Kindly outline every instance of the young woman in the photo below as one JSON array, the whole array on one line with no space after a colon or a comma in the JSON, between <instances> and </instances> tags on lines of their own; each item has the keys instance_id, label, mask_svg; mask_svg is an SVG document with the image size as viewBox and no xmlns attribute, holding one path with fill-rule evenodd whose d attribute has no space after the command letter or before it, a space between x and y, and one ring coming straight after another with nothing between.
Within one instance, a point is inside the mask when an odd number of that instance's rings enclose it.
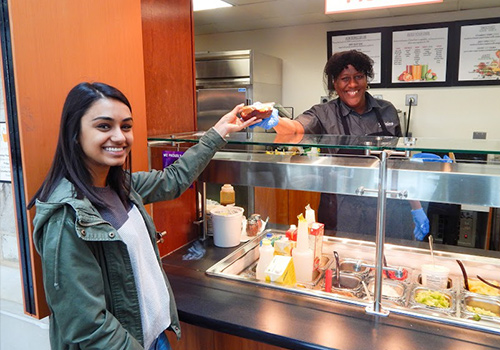
<instances>
[{"instance_id":1,"label":"young woman","mask_svg":"<svg viewBox=\"0 0 500 350\"><path fill-rule=\"evenodd\" d=\"M156 243L156 231L152 220L145 210L144 204L176 198L181 195L199 175L216 151L225 145L224 136L253 124L255 117L243 123L236 114L242 106L237 106L227 114L175 163L161 171L131 173L131 149L133 142L133 118L130 103L118 89L102 83L80 83L70 91L64 104L57 147L52 165L45 180L27 207L37 206L34 221L34 243L41 257L46 298L50 309L50 339L52 349L171 349L163 330L170 329L180 337L179 321L171 288L162 268Z\"/></svg>"}]
</instances>

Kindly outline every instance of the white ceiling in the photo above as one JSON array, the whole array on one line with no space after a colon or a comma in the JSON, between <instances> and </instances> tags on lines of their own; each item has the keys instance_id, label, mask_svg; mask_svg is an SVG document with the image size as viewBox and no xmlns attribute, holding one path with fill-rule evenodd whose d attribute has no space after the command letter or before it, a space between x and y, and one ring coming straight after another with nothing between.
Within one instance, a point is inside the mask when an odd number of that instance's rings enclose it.
<instances>
[{"instance_id":1,"label":"white ceiling","mask_svg":"<svg viewBox=\"0 0 500 350\"><path fill-rule=\"evenodd\" d=\"M423 5L399 7L384 9L325 15L325 0L224 0L234 5L234 7L194 12L195 35L241 31L311 24L328 23L356 20L413 15L431 14L443 12L451 12L492 8L491 16L500 16L500 0L445 0L441 3Z\"/></svg>"}]
</instances>

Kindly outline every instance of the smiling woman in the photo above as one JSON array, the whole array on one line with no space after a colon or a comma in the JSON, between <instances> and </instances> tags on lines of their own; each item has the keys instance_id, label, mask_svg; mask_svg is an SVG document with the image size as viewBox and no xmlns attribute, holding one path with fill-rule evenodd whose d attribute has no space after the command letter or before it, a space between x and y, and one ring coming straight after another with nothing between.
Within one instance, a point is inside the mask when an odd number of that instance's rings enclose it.
<instances>
[{"instance_id":1,"label":"smiling woman","mask_svg":"<svg viewBox=\"0 0 500 350\"><path fill-rule=\"evenodd\" d=\"M133 134L132 129L133 121L130 109L126 104L116 100L103 98L95 102L84 115L81 120L81 128L79 140L80 145L85 155L84 159L87 167L92 173L93 181L93 185L99 187L105 187L107 178L110 167L115 166L122 166L125 162L133 144Z\"/></svg>"},{"instance_id":2,"label":"smiling woman","mask_svg":"<svg viewBox=\"0 0 500 350\"><path fill-rule=\"evenodd\" d=\"M180 196L203 170L217 150L227 143L222 136L242 129L254 123L255 117L243 122L236 116L243 105L237 106L223 117L192 147L172 165L161 170L131 173L130 157L133 140L133 126L132 109L128 100L118 89L103 83L80 83L70 91L64 104L56 152L50 171L29 205L30 209L36 203L36 214L34 220L33 240L42 262L44 288L51 313L50 340L52 349L88 348L105 349L142 349L167 350L171 348L163 331L170 329L180 338L180 325L170 285L163 271L156 242L156 228L145 208L146 204L172 199Z\"/></svg>"}]
</instances>

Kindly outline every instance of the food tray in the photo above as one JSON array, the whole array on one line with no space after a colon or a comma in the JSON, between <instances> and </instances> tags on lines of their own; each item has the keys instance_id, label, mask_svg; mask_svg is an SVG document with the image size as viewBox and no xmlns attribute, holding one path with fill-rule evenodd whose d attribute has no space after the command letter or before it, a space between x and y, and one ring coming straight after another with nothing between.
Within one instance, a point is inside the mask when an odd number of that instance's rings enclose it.
<instances>
[{"instance_id":1,"label":"food tray","mask_svg":"<svg viewBox=\"0 0 500 350\"><path fill-rule=\"evenodd\" d=\"M371 264L359 259L344 258L346 259L340 259L339 263L340 267L340 272L346 274L351 274L359 277L364 280L369 276L370 272L370 268L362 265L363 264L368 265L366 264Z\"/></svg>"},{"instance_id":2,"label":"food tray","mask_svg":"<svg viewBox=\"0 0 500 350\"><path fill-rule=\"evenodd\" d=\"M462 299L461 306L461 317L477 321L486 321L500 323L500 299L490 297L473 295L470 293L468 294L464 294ZM481 313L472 311L467 308L468 306L482 309L494 313L498 316L493 316L481 314Z\"/></svg>"},{"instance_id":3,"label":"food tray","mask_svg":"<svg viewBox=\"0 0 500 350\"><path fill-rule=\"evenodd\" d=\"M347 297L356 298L360 299L364 297L364 292L362 283L362 279L358 276L348 273L340 272L340 287L335 287L336 278L334 269L331 274L333 275L331 293ZM321 290L325 292L325 279L323 278L321 285Z\"/></svg>"},{"instance_id":4,"label":"food tray","mask_svg":"<svg viewBox=\"0 0 500 350\"><path fill-rule=\"evenodd\" d=\"M449 316L455 314L456 305L455 301L456 297L455 294L448 290L444 290L425 287L419 286L414 284L409 297L408 302L408 306L412 309L416 309L424 311L431 314L441 314ZM426 292L428 291L438 293L448 300L449 304L449 307L439 307L426 305L422 303L416 302L415 297L421 292Z\"/></svg>"},{"instance_id":5,"label":"food tray","mask_svg":"<svg viewBox=\"0 0 500 350\"><path fill-rule=\"evenodd\" d=\"M390 301L397 305L402 306L406 305L406 297L408 284L403 282L388 279L384 279L382 283L382 299ZM375 278L370 278L367 284L368 291L370 292L370 295L373 299L375 283Z\"/></svg>"}]
</instances>

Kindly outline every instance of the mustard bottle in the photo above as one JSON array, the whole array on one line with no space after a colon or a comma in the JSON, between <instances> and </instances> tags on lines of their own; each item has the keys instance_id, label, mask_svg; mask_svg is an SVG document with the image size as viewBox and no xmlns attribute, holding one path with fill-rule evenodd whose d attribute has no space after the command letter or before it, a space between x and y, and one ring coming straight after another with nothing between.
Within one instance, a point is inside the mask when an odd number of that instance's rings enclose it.
<instances>
[{"instance_id":1,"label":"mustard bottle","mask_svg":"<svg viewBox=\"0 0 500 350\"><path fill-rule=\"evenodd\" d=\"M233 186L229 184L224 184L221 189L220 194L220 204L223 205L230 205L230 204L234 205L235 203L235 194Z\"/></svg>"}]
</instances>

